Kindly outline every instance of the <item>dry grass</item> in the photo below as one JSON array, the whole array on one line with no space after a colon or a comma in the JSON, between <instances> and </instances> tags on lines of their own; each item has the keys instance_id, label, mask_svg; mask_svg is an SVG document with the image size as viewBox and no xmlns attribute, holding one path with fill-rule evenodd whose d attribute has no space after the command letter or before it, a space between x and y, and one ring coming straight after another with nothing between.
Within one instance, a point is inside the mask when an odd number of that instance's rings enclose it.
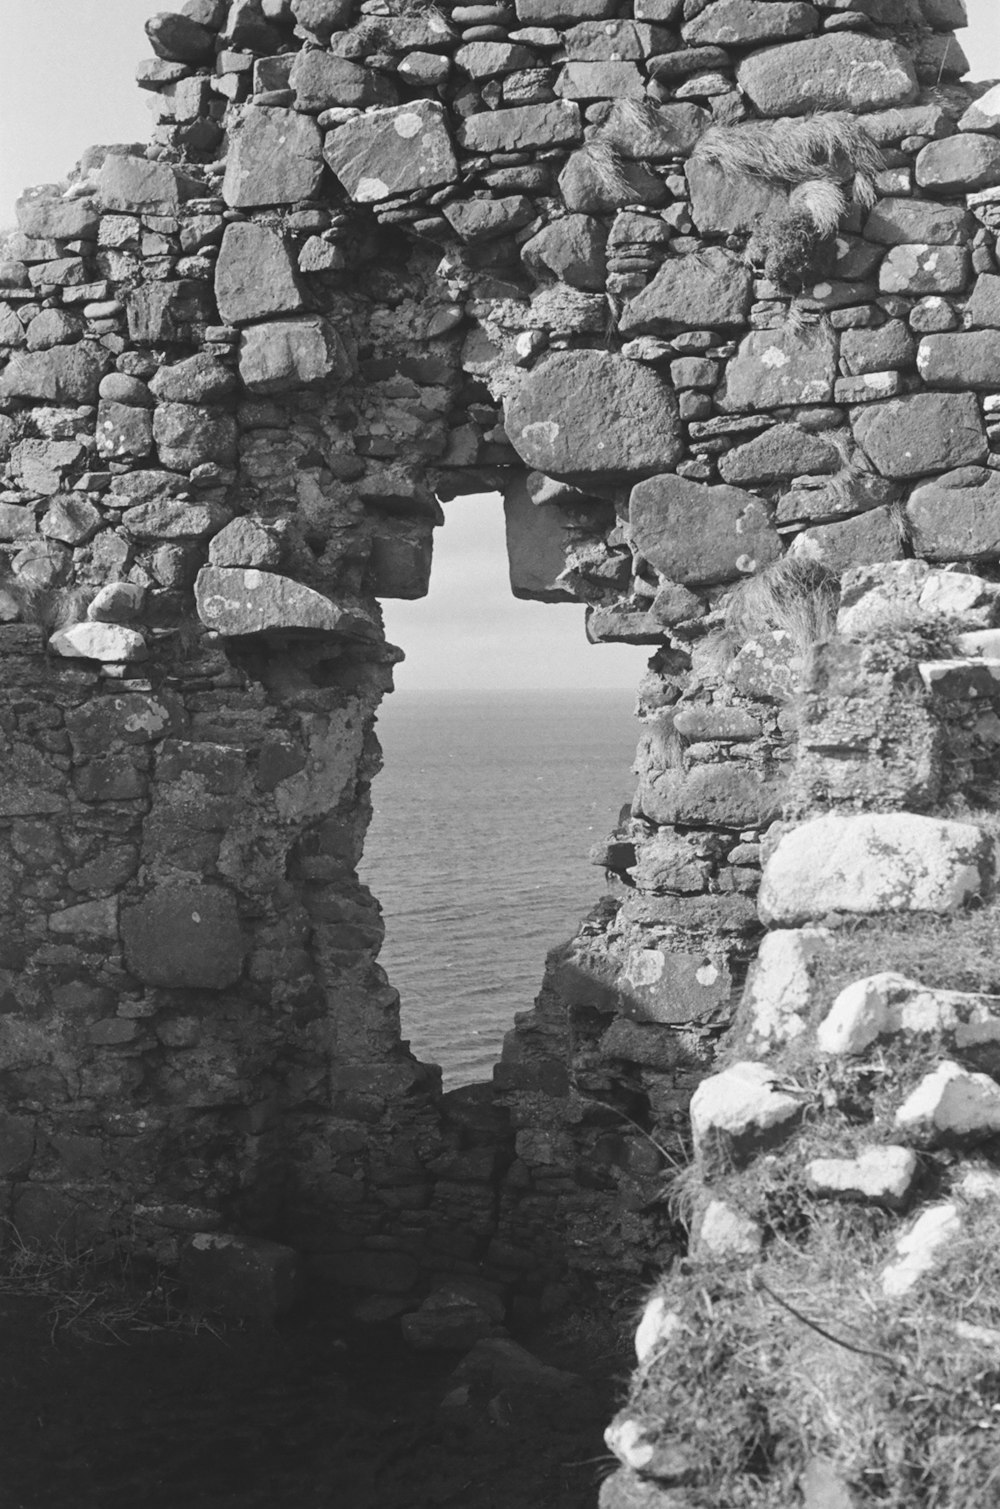
<instances>
[{"instance_id":1,"label":"dry grass","mask_svg":"<svg viewBox=\"0 0 1000 1509\"><path fill-rule=\"evenodd\" d=\"M854 196L864 202L872 202L872 179L885 166L880 148L853 116L839 112L821 112L804 119L752 120L729 126L711 126L698 141L692 157L713 163L728 175L746 175L792 186L819 179L852 184Z\"/></svg>"},{"instance_id":2,"label":"dry grass","mask_svg":"<svg viewBox=\"0 0 1000 1509\"><path fill-rule=\"evenodd\" d=\"M580 150L580 155L585 158L595 182L610 203L628 204L635 196L635 190L628 180L617 152L611 142L598 136L585 144Z\"/></svg>"},{"instance_id":3,"label":"dry grass","mask_svg":"<svg viewBox=\"0 0 1000 1509\"><path fill-rule=\"evenodd\" d=\"M60 1243L43 1248L24 1241L10 1224L6 1222L0 1252L0 1299L43 1303L50 1335L55 1341L62 1333L83 1341L126 1344L130 1334L168 1330L194 1334L206 1330L219 1335L217 1323L200 1315L185 1312L178 1304L176 1283L160 1269L139 1270L124 1256L109 1258L89 1249L76 1251Z\"/></svg>"},{"instance_id":4,"label":"dry grass","mask_svg":"<svg viewBox=\"0 0 1000 1509\"><path fill-rule=\"evenodd\" d=\"M12 574L0 575L0 594L15 606L19 621L39 626L49 635L84 619L93 593L77 587L41 587Z\"/></svg>"},{"instance_id":5,"label":"dry grass","mask_svg":"<svg viewBox=\"0 0 1000 1509\"><path fill-rule=\"evenodd\" d=\"M877 1212L812 1203L807 1240L776 1240L761 1267L749 1274L737 1266L713 1273L690 1264L663 1285L669 1306L683 1317L683 1332L650 1357L635 1377L628 1413L698 1462L698 1485L710 1485L714 1503L733 1509L785 1509L798 1501L798 1480L807 1461L818 1454L831 1458L866 1509L996 1509L1000 1466L1000 1381L995 1334L1000 1326L1000 1214L988 1202L970 1203L964 1211L965 1230L936 1275L901 1301L885 1300L878 1280L900 1227Z\"/></svg>"},{"instance_id":6,"label":"dry grass","mask_svg":"<svg viewBox=\"0 0 1000 1509\"><path fill-rule=\"evenodd\" d=\"M791 636L796 655L804 655L816 643L834 633L839 600L839 584L837 576L818 562L785 557L740 583L730 594L725 612L726 633L738 647L766 631L785 631Z\"/></svg>"}]
</instances>

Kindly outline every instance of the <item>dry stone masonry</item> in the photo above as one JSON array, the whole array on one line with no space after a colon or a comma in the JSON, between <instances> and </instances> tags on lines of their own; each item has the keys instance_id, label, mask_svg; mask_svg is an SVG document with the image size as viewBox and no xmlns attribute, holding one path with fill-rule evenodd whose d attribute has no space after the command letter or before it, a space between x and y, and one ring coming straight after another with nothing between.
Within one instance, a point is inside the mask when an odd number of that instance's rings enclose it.
<instances>
[{"instance_id":1,"label":"dry stone masonry","mask_svg":"<svg viewBox=\"0 0 1000 1509\"><path fill-rule=\"evenodd\" d=\"M156 117L151 143L91 148L65 182L27 191L0 260L0 661L4 778L0 790L0 1167L5 1215L28 1240L122 1241L218 1296L238 1279L258 1309L286 1302L294 1261L368 1315L403 1314L416 1345L465 1345L493 1330L513 1295L530 1307L556 1304L568 1281L650 1280L678 1251L666 1167L695 1151L691 1263L767 1262L774 1219L726 1182L795 1140L825 1105L805 1069L915 1037L945 1051L866 1145L817 1147L798 1183L815 1196L906 1212L935 1148L989 1144L1000 1128L989 992L932 989L877 960L827 1002L822 978L847 918L960 917L992 899L1000 672L1000 92L962 83L964 0L524 0L436 8L384 0L190 0L147 23L154 56L138 70ZM383 925L357 874L379 755L373 724L399 652L385 642L378 599L425 594L441 500L494 488L504 492L514 595L586 604L589 639L649 645L634 803L593 857L611 886L570 943L553 951L538 1001L512 1028L493 1081L446 1094L400 1038L397 995L376 963ZM632 1416L609 1437L624 1466L602 1490L605 1508L744 1503L711 1456L652 1446ZM927 1220L939 1249L960 1225L976 1167L955 1178L902 1242L886 1293L907 1293ZM687 1331L662 1293L639 1330L643 1369ZM827 1469L800 1462L808 1489Z\"/></svg>"}]
</instances>

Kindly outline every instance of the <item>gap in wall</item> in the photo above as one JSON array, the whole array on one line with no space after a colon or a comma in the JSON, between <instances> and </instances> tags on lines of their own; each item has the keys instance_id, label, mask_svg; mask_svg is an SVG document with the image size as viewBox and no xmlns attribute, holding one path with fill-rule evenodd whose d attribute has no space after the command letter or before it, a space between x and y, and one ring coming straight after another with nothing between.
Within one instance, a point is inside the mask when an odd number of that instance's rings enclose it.
<instances>
[{"instance_id":1,"label":"gap in wall","mask_svg":"<svg viewBox=\"0 0 1000 1509\"><path fill-rule=\"evenodd\" d=\"M429 597L415 602L384 601L387 636L406 651L407 659L396 671L396 690L379 712L378 729L386 766L373 785L374 816L360 873L382 904L387 934L380 961L401 996L403 1033L420 1059L442 1064L446 1087L489 1078L515 1013L530 1008L541 984L546 952L569 937L603 890L603 874L588 863L588 849L612 829L635 784L630 768L639 732L631 708L650 651L630 646L587 644L581 606L515 601L508 580L502 500L495 494L463 497L445 505L446 525L437 531Z\"/></svg>"}]
</instances>

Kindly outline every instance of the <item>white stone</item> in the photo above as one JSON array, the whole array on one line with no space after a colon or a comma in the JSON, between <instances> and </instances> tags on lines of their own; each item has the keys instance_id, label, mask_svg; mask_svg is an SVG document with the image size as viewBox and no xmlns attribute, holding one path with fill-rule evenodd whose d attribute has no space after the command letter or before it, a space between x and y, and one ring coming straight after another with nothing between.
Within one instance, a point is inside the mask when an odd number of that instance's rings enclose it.
<instances>
[{"instance_id":1,"label":"white stone","mask_svg":"<svg viewBox=\"0 0 1000 1509\"><path fill-rule=\"evenodd\" d=\"M1000 658L1000 629L994 628L967 632L959 635L956 642L957 648L962 655L993 660Z\"/></svg>"},{"instance_id":2,"label":"white stone","mask_svg":"<svg viewBox=\"0 0 1000 1509\"><path fill-rule=\"evenodd\" d=\"M964 131L975 131L1000 135L1000 84L995 84L968 108L959 121L959 130Z\"/></svg>"},{"instance_id":3,"label":"white stone","mask_svg":"<svg viewBox=\"0 0 1000 1509\"><path fill-rule=\"evenodd\" d=\"M117 939L119 902L117 897L108 897L75 905L49 916L48 923L50 932L60 935L97 937Z\"/></svg>"},{"instance_id":4,"label":"white stone","mask_svg":"<svg viewBox=\"0 0 1000 1509\"><path fill-rule=\"evenodd\" d=\"M1000 1085L987 1074L969 1072L954 1061L946 1060L920 1082L897 1111L895 1118L896 1126L921 1142L937 1142L943 1140L979 1138L1000 1132Z\"/></svg>"},{"instance_id":5,"label":"white stone","mask_svg":"<svg viewBox=\"0 0 1000 1509\"><path fill-rule=\"evenodd\" d=\"M855 1200L896 1209L905 1203L917 1172L918 1160L911 1149L891 1145L868 1148L855 1159L814 1159L807 1165L806 1176L809 1189L819 1197Z\"/></svg>"},{"instance_id":6,"label":"white stone","mask_svg":"<svg viewBox=\"0 0 1000 1509\"><path fill-rule=\"evenodd\" d=\"M666 1296L662 1294L653 1294L646 1304L635 1337L635 1348L638 1361L642 1363L658 1349L670 1343L683 1329L683 1321L680 1313L670 1308Z\"/></svg>"},{"instance_id":7,"label":"white stone","mask_svg":"<svg viewBox=\"0 0 1000 1509\"><path fill-rule=\"evenodd\" d=\"M839 993L817 1033L817 1044L822 1051L833 1054L859 1054L879 1038L899 1034L947 1034L959 1048L1000 1040L1000 997L955 991L931 990L894 972L884 972L853 983Z\"/></svg>"},{"instance_id":8,"label":"white stone","mask_svg":"<svg viewBox=\"0 0 1000 1509\"><path fill-rule=\"evenodd\" d=\"M980 625L986 629L992 618L1000 587L977 576L953 571L941 570L932 572L921 591L917 605L920 612L958 620L971 628Z\"/></svg>"},{"instance_id":9,"label":"white stone","mask_svg":"<svg viewBox=\"0 0 1000 1509\"><path fill-rule=\"evenodd\" d=\"M798 1116L802 1105L801 1098L778 1089L773 1071L760 1062L746 1061L738 1063L723 1071L702 1081L692 1098L690 1112L696 1152L704 1156L719 1153L727 1160L752 1151L754 1144L765 1142L772 1133Z\"/></svg>"},{"instance_id":10,"label":"white stone","mask_svg":"<svg viewBox=\"0 0 1000 1509\"><path fill-rule=\"evenodd\" d=\"M898 1239L896 1245L897 1259L884 1270L882 1278L882 1290L887 1297L896 1298L908 1293L920 1279L933 1270L944 1255L944 1250L960 1235L962 1224L958 1206L949 1202L927 1208L919 1217L907 1233Z\"/></svg>"},{"instance_id":11,"label":"white stone","mask_svg":"<svg viewBox=\"0 0 1000 1509\"><path fill-rule=\"evenodd\" d=\"M842 605L838 613L837 633L847 637L862 638L884 627L913 616L931 569L926 562L915 560L902 560L894 562L880 562L853 568L844 574L842 581Z\"/></svg>"},{"instance_id":12,"label":"white stone","mask_svg":"<svg viewBox=\"0 0 1000 1509\"><path fill-rule=\"evenodd\" d=\"M905 813L845 814L831 813L803 824L780 838L764 869L758 904L764 923L793 925L821 919L834 912L862 915L902 911L953 912L980 892L989 845L984 833L975 825Z\"/></svg>"},{"instance_id":13,"label":"white stone","mask_svg":"<svg viewBox=\"0 0 1000 1509\"><path fill-rule=\"evenodd\" d=\"M987 1201L1000 1203L1000 1171L990 1168L978 1166L966 1169L955 1187L955 1192L971 1202Z\"/></svg>"},{"instance_id":14,"label":"white stone","mask_svg":"<svg viewBox=\"0 0 1000 1509\"><path fill-rule=\"evenodd\" d=\"M143 635L137 631L117 624L98 622L88 622L73 625L54 634L49 641L49 647L54 653L67 658L87 658L109 663L144 661L148 653Z\"/></svg>"},{"instance_id":15,"label":"white stone","mask_svg":"<svg viewBox=\"0 0 1000 1509\"><path fill-rule=\"evenodd\" d=\"M749 1013L749 1034L759 1041L762 1050L786 1043L802 1035L807 1025L806 1017L811 999L813 965L829 948L834 936L827 928L778 929L764 937L746 988L745 1003Z\"/></svg>"},{"instance_id":16,"label":"white stone","mask_svg":"<svg viewBox=\"0 0 1000 1509\"><path fill-rule=\"evenodd\" d=\"M698 1231L695 1245L696 1255L701 1257L708 1256L723 1259L757 1256L763 1245L763 1229L756 1221L720 1200L712 1200L705 1210Z\"/></svg>"}]
</instances>

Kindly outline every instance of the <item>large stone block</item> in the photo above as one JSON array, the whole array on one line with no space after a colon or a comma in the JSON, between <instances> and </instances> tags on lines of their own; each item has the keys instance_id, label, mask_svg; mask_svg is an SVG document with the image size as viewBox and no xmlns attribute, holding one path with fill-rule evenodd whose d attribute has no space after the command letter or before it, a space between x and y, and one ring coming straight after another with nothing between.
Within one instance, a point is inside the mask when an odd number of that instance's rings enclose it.
<instances>
[{"instance_id":1,"label":"large stone block","mask_svg":"<svg viewBox=\"0 0 1000 1509\"><path fill-rule=\"evenodd\" d=\"M167 163L134 156L111 154L105 160L99 173L97 191L99 202L105 211L114 213L167 215L177 213L181 198L177 173Z\"/></svg>"},{"instance_id":2,"label":"large stone block","mask_svg":"<svg viewBox=\"0 0 1000 1509\"><path fill-rule=\"evenodd\" d=\"M421 100L409 104L371 112L348 121L327 136L324 154L327 162L352 199L360 203L370 203L455 182L459 172L443 106L435 101Z\"/></svg>"},{"instance_id":3,"label":"large stone block","mask_svg":"<svg viewBox=\"0 0 1000 1509\"><path fill-rule=\"evenodd\" d=\"M238 438L236 422L232 416L215 410L187 404L159 404L153 415L153 432L161 462L168 468L187 471L208 462L228 465L236 459Z\"/></svg>"},{"instance_id":4,"label":"large stone block","mask_svg":"<svg viewBox=\"0 0 1000 1509\"><path fill-rule=\"evenodd\" d=\"M819 16L813 5L800 0L715 0L682 27L682 36L688 46L703 45L744 47L771 41L788 41L810 36L818 30Z\"/></svg>"},{"instance_id":5,"label":"large stone block","mask_svg":"<svg viewBox=\"0 0 1000 1509\"><path fill-rule=\"evenodd\" d=\"M581 350L556 353L542 360L526 378L508 408L505 425L512 445L529 467L544 474L583 482L655 473L672 467L681 456L682 442L676 395L668 383L651 369L603 351Z\"/></svg>"},{"instance_id":6,"label":"large stone block","mask_svg":"<svg viewBox=\"0 0 1000 1509\"><path fill-rule=\"evenodd\" d=\"M703 234L726 233L749 229L759 217L771 218L787 209L788 190L768 180L743 174L728 174L716 164L694 157L684 166L691 197L691 215L697 229Z\"/></svg>"},{"instance_id":7,"label":"large stone block","mask_svg":"<svg viewBox=\"0 0 1000 1509\"><path fill-rule=\"evenodd\" d=\"M621 334L672 332L698 327L733 329L745 324L752 296L752 275L738 256L721 248L708 248L700 252L668 259L660 268L651 283L625 306L620 323Z\"/></svg>"},{"instance_id":8,"label":"large stone block","mask_svg":"<svg viewBox=\"0 0 1000 1509\"><path fill-rule=\"evenodd\" d=\"M100 221L100 214L94 200L82 198L67 200L59 196L48 186L27 191L17 202L15 208L18 227L23 236L30 239L77 240L93 240L96 236Z\"/></svg>"},{"instance_id":9,"label":"large stone block","mask_svg":"<svg viewBox=\"0 0 1000 1509\"><path fill-rule=\"evenodd\" d=\"M666 579L688 586L703 586L726 582L757 571L781 555L781 545L766 504L751 494L730 486L709 486L666 473L641 482L632 491L629 507L629 526L634 546Z\"/></svg>"},{"instance_id":10,"label":"large stone block","mask_svg":"<svg viewBox=\"0 0 1000 1509\"><path fill-rule=\"evenodd\" d=\"M821 919L831 912L866 915L888 912L954 912L981 893L986 878L991 846L982 831L972 824L932 818L909 813L829 815L809 821L781 837L765 867L759 897L759 911L765 923L795 925Z\"/></svg>"},{"instance_id":11,"label":"large stone block","mask_svg":"<svg viewBox=\"0 0 1000 1509\"><path fill-rule=\"evenodd\" d=\"M771 330L755 331L741 342L737 355L730 361L717 401L722 409L741 411L767 410L780 407L829 403L832 397L837 366L836 335L822 323L799 330L786 326Z\"/></svg>"},{"instance_id":12,"label":"large stone block","mask_svg":"<svg viewBox=\"0 0 1000 1509\"><path fill-rule=\"evenodd\" d=\"M283 108L249 106L232 122L226 172L221 194L229 206L241 208L292 203L313 197L319 186L323 169L322 136L314 120L307 115Z\"/></svg>"},{"instance_id":13,"label":"large stone block","mask_svg":"<svg viewBox=\"0 0 1000 1509\"><path fill-rule=\"evenodd\" d=\"M759 769L745 763L730 761L725 763L696 765L686 772L677 768L659 769L654 765L641 773L636 801L643 815L657 824L706 826L739 829L765 826L779 815L785 791L785 782L763 777Z\"/></svg>"},{"instance_id":14,"label":"large stone block","mask_svg":"<svg viewBox=\"0 0 1000 1509\"><path fill-rule=\"evenodd\" d=\"M865 222L864 235L867 240L890 246L909 244L932 245L955 245L971 241L976 225L969 213L957 206L939 204L934 201L891 197L879 200Z\"/></svg>"},{"instance_id":15,"label":"large stone block","mask_svg":"<svg viewBox=\"0 0 1000 1509\"><path fill-rule=\"evenodd\" d=\"M526 479L521 475L514 484L505 489L504 500L506 539L511 589L515 598L545 602L575 601L574 596L558 579L565 568L568 543L567 526L572 522L557 504L536 505L528 490Z\"/></svg>"},{"instance_id":16,"label":"large stone block","mask_svg":"<svg viewBox=\"0 0 1000 1509\"><path fill-rule=\"evenodd\" d=\"M728 451L719 458L719 473L725 483L744 486L761 486L805 475L828 474L839 470L842 463L838 448L822 435L810 433L792 424L779 424L768 429L745 444Z\"/></svg>"},{"instance_id":17,"label":"large stone block","mask_svg":"<svg viewBox=\"0 0 1000 1509\"><path fill-rule=\"evenodd\" d=\"M371 637L372 627L368 620L351 610L340 607L318 592L290 578L274 573L250 568L206 567L198 575L195 592L198 614L206 626L225 636L243 636L270 632L317 631L330 635L353 637Z\"/></svg>"},{"instance_id":18,"label":"large stone block","mask_svg":"<svg viewBox=\"0 0 1000 1509\"><path fill-rule=\"evenodd\" d=\"M212 317L210 290L203 282L192 280L180 280L175 282L143 284L128 295L126 302L130 338L137 344L157 347L167 344L194 342L198 325L209 322Z\"/></svg>"},{"instance_id":19,"label":"large stone block","mask_svg":"<svg viewBox=\"0 0 1000 1509\"><path fill-rule=\"evenodd\" d=\"M725 963L708 957L705 952L684 952L644 942L629 947L626 951L618 984L620 993L619 1010L626 1019L643 1023L677 1024L715 1019L728 1010L733 990L732 975Z\"/></svg>"},{"instance_id":20,"label":"large stone block","mask_svg":"<svg viewBox=\"0 0 1000 1509\"><path fill-rule=\"evenodd\" d=\"M114 362L109 354L90 342L84 342L76 345L56 347L39 352L15 352L0 378L0 398L32 399L44 403L93 405L97 403L100 381Z\"/></svg>"},{"instance_id":21,"label":"large stone block","mask_svg":"<svg viewBox=\"0 0 1000 1509\"><path fill-rule=\"evenodd\" d=\"M966 247L914 244L892 246L879 269L879 288L882 293L921 296L958 293L964 290L970 281L971 267L969 253Z\"/></svg>"},{"instance_id":22,"label":"large stone block","mask_svg":"<svg viewBox=\"0 0 1000 1509\"><path fill-rule=\"evenodd\" d=\"M215 294L220 316L227 323L235 325L279 315L295 313L304 306L297 280L295 262L283 237L266 226L245 222L228 225L224 235L215 270Z\"/></svg>"},{"instance_id":23,"label":"large stone block","mask_svg":"<svg viewBox=\"0 0 1000 1509\"><path fill-rule=\"evenodd\" d=\"M603 292L606 278L606 254L607 230L598 218L583 214L570 214L546 225L522 247L521 256L526 267L540 280L545 274L554 275L571 286L585 290Z\"/></svg>"},{"instance_id":24,"label":"large stone block","mask_svg":"<svg viewBox=\"0 0 1000 1509\"><path fill-rule=\"evenodd\" d=\"M993 137L971 133L962 133L942 140L929 143L919 154L916 164L916 179L921 188L940 195L963 194L1000 184L1000 142Z\"/></svg>"},{"instance_id":25,"label":"large stone block","mask_svg":"<svg viewBox=\"0 0 1000 1509\"><path fill-rule=\"evenodd\" d=\"M146 985L176 989L224 989L240 979L247 947L232 893L216 885L192 884L163 884L137 905L123 908L121 924L127 967Z\"/></svg>"},{"instance_id":26,"label":"large stone block","mask_svg":"<svg viewBox=\"0 0 1000 1509\"><path fill-rule=\"evenodd\" d=\"M942 388L1000 390L1000 328L978 331L935 334L924 337L917 351L917 364L921 377L928 386Z\"/></svg>"},{"instance_id":27,"label":"large stone block","mask_svg":"<svg viewBox=\"0 0 1000 1509\"><path fill-rule=\"evenodd\" d=\"M574 101L562 101L483 112L468 117L458 130L458 143L467 151L479 153L493 153L509 151L529 151L571 144L581 140L583 133L579 107Z\"/></svg>"},{"instance_id":28,"label":"large stone block","mask_svg":"<svg viewBox=\"0 0 1000 1509\"><path fill-rule=\"evenodd\" d=\"M690 1112L696 1154L712 1168L746 1165L757 1152L782 1140L802 1114L805 1101L779 1085L774 1071L758 1061L740 1062L702 1081L692 1098Z\"/></svg>"},{"instance_id":29,"label":"large stone block","mask_svg":"<svg viewBox=\"0 0 1000 1509\"><path fill-rule=\"evenodd\" d=\"M315 49L306 49L297 54L291 68L289 84L296 96L296 107L300 110L315 114L334 107L365 109L375 106L392 106L397 103L398 93L391 81L382 74L342 57Z\"/></svg>"},{"instance_id":30,"label":"large stone block","mask_svg":"<svg viewBox=\"0 0 1000 1509\"><path fill-rule=\"evenodd\" d=\"M977 398L972 394L918 393L857 409L851 417L855 439L876 468L886 478L905 479L980 463L986 458L987 444Z\"/></svg>"},{"instance_id":31,"label":"large stone block","mask_svg":"<svg viewBox=\"0 0 1000 1509\"><path fill-rule=\"evenodd\" d=\"M906 508L915 554L926 560L952 561L963 560L1000 561L1000 480L996 473L975 469L966 476L961 472L924 485L912 493Z\"/></svg>"},{"instance_id":32,"label":"large stone block","mask_svg":"<svg viewBox=\"0 0 1000 1509\"><path fill-rule=\"evenodd\" d=\"M247 390L256 394L267 395L315 385L331 380L343 380L351 372L351 362L340 336L328 321L318 316L304 316L296 319L268 322L252 326L241 334L239 361L240 377Z\"/></svg>"},{"instance_id":33,"label":"large stone block","mask_svg":"<svg viewBox=\"0 0 1000 1509\"><path fill-rule=\"evenodd\" d=\"M876 111L911 103L918 94L917 78L909 54L896 43L853 32L839 32L753 53L740 64L737 75L740 86L763 116L796 116L819 110Z\"/></svg>"}]
</instances>

